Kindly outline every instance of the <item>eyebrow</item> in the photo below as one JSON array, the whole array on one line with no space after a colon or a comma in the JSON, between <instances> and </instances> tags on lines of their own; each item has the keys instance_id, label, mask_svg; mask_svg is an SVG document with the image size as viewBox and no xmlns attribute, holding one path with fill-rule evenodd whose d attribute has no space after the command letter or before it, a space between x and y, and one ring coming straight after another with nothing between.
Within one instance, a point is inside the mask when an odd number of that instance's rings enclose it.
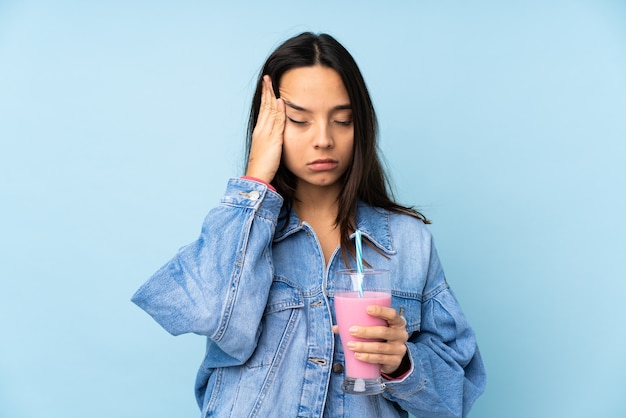
<instances>
[{"instance_id":1,"label":"eyebrow","mask_svg":"<svg viewBox=\"0 0 626 418\"><path fill-rule=\"evenodd\" d=\"M293 103L284 99L283 98L284 104L297 111L307 112L311 111L307 109ZM332 108L333 111L340 110L350 110L353 108L352 107L349 103L347 104L338 105Z\"/></svg>"}]
</instances>

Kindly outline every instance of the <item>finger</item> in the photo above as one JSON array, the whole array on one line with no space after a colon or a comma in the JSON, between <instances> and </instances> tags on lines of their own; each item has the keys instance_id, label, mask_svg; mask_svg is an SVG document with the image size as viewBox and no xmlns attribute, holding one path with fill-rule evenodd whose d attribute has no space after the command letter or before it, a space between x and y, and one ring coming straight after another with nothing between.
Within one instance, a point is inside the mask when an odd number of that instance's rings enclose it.
<instances>
[{"instance_id":1,"label":"finger","mask_svg":"<svg viewBox=\"0 0 626 418\"><path fill-rule=\"evenodd\" d=\"M274 117L274 122L273 131L282 134L284 131L285 123L286 119L285 104L282 99L276 99L276 105Z\"/></svg>"},{"instance_id":2,"label":"finger","mask_svg":"<svg viewBox=\"0 0 626 418\"><path fill-rule=\"evenodd\" d=\"M263 130L268 133L281 135L284 131L284 127L286 118L285 105L283 100L279 98L276 98L271 79L268 74L263 77L264 87L263 91L264 93L265 106L263 114L263 121L260 125Z\"/></svg>"},{"instance_id":3,"label":"finger","mask_svg":"<svg viewBox=\"0 0 626 418\"><path fill-rule=\"evenodd\" d=\"M382 367L380 369L382 373L387 373L387 374L395 372L402 363L403 356L397 355L371 354L373 353L354 353L354 357L360 361L366 362L367 363L378 364Z\"/></svg>"},{"instance_id":4,"label":"finger","mask_svg":"<svg viewBox=\"0 0 626 418\"><path fill-rule=\"evenodd\" d=\"M264 89L266 105L267 109L274 110L276 107L276 101L277 99L274 93L273 86L270 76L265 74L264 79Z\"/></svg>"},{"instance_id":5,"label":"finger","mask_svg":"<svg viewBox=\"0 0 626 418\"><path fill-rule=\"evenodd\" d=\"M360 338L384 340L390 342L395 341L404 342L408 341L408 334L404 327L368 326L370 327L356 326L352 326L349 331L352 336Z\"/></svg>"},{"instance_id":6,"label":"finger","mask_svg":"<svg viewBox=\"0 0 626 418\"><path fill-rule=\"evenodd\" d=\"M391 343L378 341L379 342L348 341L347 348L352 351L365 354L372 354L396 356L402 355L403 356L406 351L406 346L404 343L396 342Z\"/></svg>"},{"instance_id":7,"label":"finger","mask_svg":"<svg viewBox=\"0 0 626 418\"><path fill-rule=\"evenodd\" d=\"M401 363L404 356L404 354L400 355L390 355L379 353L355 352L354 357L361 361L369 363L377 364L381 365L383 370L388 369L392 371L397 369Z\"/></svg>"},{"instance_id":8,"label":"finger","mask_svg":"<svg viewBox=\"0 0 626 418\"><path fill-rule=\"evenodd\" d=\"M390 327L402 327L402 328L406 326L406 322L405 318L401 315L393 308L376 305L372 305L367 307L367 312L369 315L383 319L387 321Z\"/></svg>"},{"instance_id":9,"label":"finger","mask_svg":"<svg viewBox=\"0 0 626 418\"><path fill-rule=\"evenodd\" d=\"M271 111L272 106L271 101L272 97L271 96L270 89L268 86L269 80L269 76L264 76L262 81L261 98L261 102L256 126L262 131L267 125Z\"/></svg>"},{"instance_id":10,"label":"finger","mask_svg":"<svg viewBox=\"0 0 626 418\"><path fill-rule=\"evenodd\" d=\"M266 107L270 105L271 103L270 85L271 83L270 78L267 74L263 76L262 85L262 104L266 106Z\"/></svg>"},{"instance_id":11,"label":"finger","mask_svg":"<svg viewBox=\"0 0 626 418\"><path fill-rule=\"evenodd\" d=\"M380 343L380 345L365 345L365 343L357 343L354 349L353 354L356 359L369 363L381 365L381 371L385 373L390 373L398 369L401 364L407 349L405 344L390 344Z\"/></svg>"},{"instance_id":12,"label":"finger","mask_svg":"<svg viewBox=\"0 0 626 418\"><path fill-rule=\"evenodd\" d=\"M275 102L276 98L276 97L273 86L273 82L270 76L269 75L265 75L264 79L266 83L268 96L270 102Z\"/></svg>"}]
</instances>

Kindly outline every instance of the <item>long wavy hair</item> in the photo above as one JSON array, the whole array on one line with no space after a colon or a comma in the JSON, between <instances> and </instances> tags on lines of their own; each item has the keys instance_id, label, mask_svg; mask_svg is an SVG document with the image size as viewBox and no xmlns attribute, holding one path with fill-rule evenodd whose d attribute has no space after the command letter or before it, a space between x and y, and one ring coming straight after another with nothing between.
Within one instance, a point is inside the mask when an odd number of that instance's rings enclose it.
<instances>
[{"instance_id":1,"label":"long wavy hair","mask_svg":"<svg viewBox=\"0 0 626 418\"><path fill-rule=\"evenodd\" d=\"M342 178L342 188L338 198L338 211L336 223L340 231L340 242L344 263L348 266L349 256L354 257L354 246L350 244L350 235L355 229L354 218L358 199L368 205L411 216L427 223L431 223L425 216L413 208L401 205L394 201L388 177L384 170L379 157L378 142L378 126L375 111L364 79L353 57L338 41L328 34L315 34L306 32L287 40L271 53L260 72L249 116L246 150L246 163L249 158L253 132L259 115L263 76L268 74L271 78L275 95L279 98L279 88L282 76L291 69L319 65L333 69L339 74L348 93L352 109L354 132L353 160L351 165ZM297 178L281 163L271 184L284 199L285 204L289 210L295 198Z\"/></svg>"}]
</instances>

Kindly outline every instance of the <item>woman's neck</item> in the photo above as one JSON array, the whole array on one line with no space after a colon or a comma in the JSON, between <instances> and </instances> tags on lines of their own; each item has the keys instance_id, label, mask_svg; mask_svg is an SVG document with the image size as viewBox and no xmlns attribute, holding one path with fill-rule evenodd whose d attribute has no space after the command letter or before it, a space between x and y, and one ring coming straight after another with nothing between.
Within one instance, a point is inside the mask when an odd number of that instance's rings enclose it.
<instances>
[{"instance_id":1,"label":"woman's neck","mask_svg":"<svg viewBox=\"0 0 626 418\"><path fill-rule=\"evenodd\" d=\"M340 244L340 229L337 224L339 187L328 186L326 187L298 187L296 191L296 199L293 203L293 207L300 220L307 223L314 231L321 247L324 256L325 264L328 265L330 258L335 250Z\"/></svg>"},{"instance_id":2,"label":"woman's neck","mask_svg":"<svg viewBox=\"0 0 626 418\"><path fill-rule=\"evenodd\" d=\"M340 185L322 187L310 185L299 184L296 190L295 199L292 206L302 221L312 222L331 219L333 224L337 217L338 211L338 197Z\"/></svg>"}]
</instances>

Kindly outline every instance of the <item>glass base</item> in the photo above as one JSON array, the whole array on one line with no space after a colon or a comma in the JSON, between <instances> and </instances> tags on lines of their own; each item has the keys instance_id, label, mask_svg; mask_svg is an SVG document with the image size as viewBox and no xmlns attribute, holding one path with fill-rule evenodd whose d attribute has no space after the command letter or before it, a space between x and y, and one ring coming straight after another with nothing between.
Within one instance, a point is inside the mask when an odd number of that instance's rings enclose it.
<instances>
[{"instance_id":1,"label":"glass base","mask_svg":"<svg viewBox=\"0 0 626 418\"><path fill-rule=\"evenodd\" d=\"M385 388L385 384L381 378L371 379L356 378L346 377L342 386L343 391L347 393L355 394L370 395L378 394L383 392Z\"/></svg>"}]
</instances>

